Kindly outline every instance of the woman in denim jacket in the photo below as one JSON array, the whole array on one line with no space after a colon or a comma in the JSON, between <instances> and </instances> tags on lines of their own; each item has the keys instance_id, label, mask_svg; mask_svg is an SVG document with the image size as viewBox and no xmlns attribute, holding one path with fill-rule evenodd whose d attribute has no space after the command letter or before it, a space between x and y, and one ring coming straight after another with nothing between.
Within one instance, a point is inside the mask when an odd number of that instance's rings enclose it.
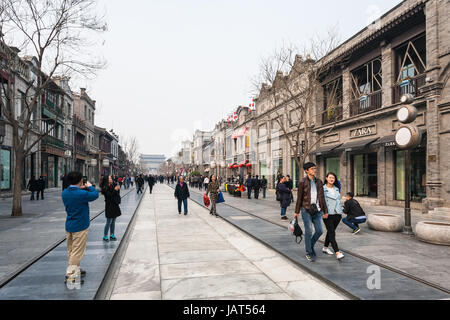
<instances>
[{"instance_id":1,"label":"woman in denim jacket","mask_svg":"<svg viewBox=\"0 0 450 320\"><path fill-rule=\"evenodd\" d=\"M337 185L337 177L335 173L329 172L325 178L324 191L324 195L326 203L328 210L328 215L324 215L323 218L327 231L325 242L323 247L322 252L328 254L333 255L335 253L338 260L342 259L344 256L339 250L335 237L336 234L335 231L342 218L342 212L341 198L338 186ZM334 253L328 248L330 242L333 248Z\"/></svg>"}]
</instances>

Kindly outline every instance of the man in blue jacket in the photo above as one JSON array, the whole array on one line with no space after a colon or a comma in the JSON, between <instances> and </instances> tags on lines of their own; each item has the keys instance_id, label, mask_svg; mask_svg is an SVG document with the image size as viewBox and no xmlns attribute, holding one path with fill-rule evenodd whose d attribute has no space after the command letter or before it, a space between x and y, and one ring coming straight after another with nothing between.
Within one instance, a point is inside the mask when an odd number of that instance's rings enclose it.
<instances>
[{"instance_id":1,"label":"man in blue jacket","mask_svg":"<svg viewBox=\"0 0 450 320\"><path fill-rule=\"evenodd\" d=\"M70 172L67 177L69 187L62 192L62 197L66 210L67 215L65 227L66 231L66 238L68 253L68 267L66 273L66 281L74 282L86 273L80 269L80 263L85 253L89 224L90 226L89 202L96 200L99 196L98 191L89 182L83 183L83 175L79 172Z\"/></svg>"}]
</instances>

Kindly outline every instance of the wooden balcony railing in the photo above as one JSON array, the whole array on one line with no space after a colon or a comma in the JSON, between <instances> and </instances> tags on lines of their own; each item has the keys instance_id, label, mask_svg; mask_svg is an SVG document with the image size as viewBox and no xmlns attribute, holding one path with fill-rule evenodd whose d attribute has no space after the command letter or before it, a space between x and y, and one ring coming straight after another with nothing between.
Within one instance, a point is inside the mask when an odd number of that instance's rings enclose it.
<instances>
[{"instance_id":1,"label":"wooden balcony railing","mask_svg":"<svg viewBox=\"0 0 450 320\"><path fill-rule=\"evenodd\" d=\"M73 120L73 125L78 127L84 130L86 130L86 125L84 121L79 117L76 115L74 115Z\"/></svg>"},{"instance_id":2,"label":"wooden balcony railing","mask_svg":"<svg viewBox=\"0 0 450 320\"><path fill-rule=\"evenodd\" d=\"M325 110L322 114L322 125L323 125L335 122L343 119L343 106L338 106L336 107L330 107Z\"/></svg>"},{"instance_id":3,"label":"wooden balcony railing","mask_svg":"<svg viewBox=\"0 0 450 320\"><path fill-rule=\"evenodd\" d=\"M425 85L425 82L426 74L421 74L412 78L405 79L398 84L393 87L393 102L394 104L400 102L400 99L402 95L407 94L411 94L414 96L418 96L419 94L419 90L418 90L421 86Z\"/></svg>"},{"instance_id":4,"label":"wooden balcony railing","mask_svg":"<svg viewBox=\"0 0 450 320\"><path fill-rule=\"evenodd\" d=\"M51 146L57 147L63 149L64 149L65 146L64 141L61 140L55 137L46 135L48 136L43 137L42 142L44 144Z\"/></svg>"},{"instance_id":5,"label":"wooden balcony railing","mask_svg":"<svg viewBox=\"0 0 450 320\"><path fill-rule=\"evenodd\" d=\"M75 152L79 154L82 154L87 155L87 153L86 146L81 144L75 144Z\"/></svg>"},{"instance_id":6,"label":"wooden balcony railing","mask_svg":"<svg viewBox=\"0 0 450 320\"><path fill-rule=\"evenodd\" d=\"M360 114L371 111L381 108L382 104L382 90L378 90L378 91L366 95L354 100L350 101L350 116L354 116Z\"/></svg>"}]
</instances>

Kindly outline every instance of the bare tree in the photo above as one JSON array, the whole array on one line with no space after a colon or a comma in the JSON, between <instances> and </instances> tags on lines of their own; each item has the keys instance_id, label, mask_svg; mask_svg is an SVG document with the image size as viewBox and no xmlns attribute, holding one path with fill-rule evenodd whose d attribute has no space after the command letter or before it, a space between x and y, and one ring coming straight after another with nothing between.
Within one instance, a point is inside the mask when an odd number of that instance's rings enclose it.
<instances>
[{"instance_id":1,"label":"bare tree","mask_svg":"<svg viewBox=\"0 0 450 320\"><path fill-rule=\"evenodd\" d=\"M134 136L126 137L123 135L121 135L122 140L121 143L122 147L127 159L127 171L131 170L132 173L139 165L139 155L140 157L139 149L139 145L136 137Z\"/></svg>"},{"instance_id":2,"label":"bare tree","mask_svg":"<svg viewBox=\"0 0 450 320\"><path fill-rule=\"evenodd\" d=\"M305 160L318 143L335 128L335 124L320 135L314 134L313 130L317 123L317 119L322 118L323 113L331 121L339 115L336 108L339 104L338 89L332 87L331 94L327 96L328 108L322 111L318 111L322 106L316 107L317 96L321 91L321 80L329 71L329 67L323 58L339 45L335 31L330 31L325 39L317 37L311 40L309 46L299 50L292 44L284 45L277 49L274 54L262 61L260 65L260 74L252 81L258 101L267 103L270 110L274 111L276 123L287 142L298 167L302 168Z\"/></svg>"},{"instance_id":3,"label":"bare tree","mask_svg":"<svg viewBox=\"0 0 450 320\"><path fill-rule=\"evenodd\" d=\"M39 141L53 130L56 125L58 119L54 119L53 125L43 132L37 130L30 144L29 140L35 126L33 122L42 120L33 117L38 107L45 90L50 84L54 76L71 76L75 74L87 77L95 75L97 71L106 65L88 50L94 44L89 41L91 34L106 31L106 25L103 21L95 12L96 0L54 0L50 1L32 0L0 0L0 48L1 69L3 73L1 89L0 109L7 123L12 127L13 147L15 162L14 168L12 216L22 216L21 197L21 175L23 161ZM16 98L14 76L19 73L24 60L18 57L19 51L24 51L33 57L33 65L30 71L35 75L30 77L30 72L21 74L26 80L25 99L21 97ZM16 99L22 99L24 107L20 115L16 115L15 104Z\"/></svg>"}]
</instances>

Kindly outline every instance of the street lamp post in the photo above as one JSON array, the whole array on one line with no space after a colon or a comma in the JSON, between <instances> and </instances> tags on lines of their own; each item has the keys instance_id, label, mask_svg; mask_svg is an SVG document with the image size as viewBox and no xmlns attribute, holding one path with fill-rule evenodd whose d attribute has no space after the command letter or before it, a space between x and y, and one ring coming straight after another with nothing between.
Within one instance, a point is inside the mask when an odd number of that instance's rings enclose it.
<instances>
[{"instance_id":1,"label":"street lamp post","mask_svg":"<svg viewBox=\"0 0 450 320\"><path fill-rule=\"evenodd\" d=\"M411 104L415 98L410 94L406 94L401 97L401 102L403 105L397 112L397 118L400 123L404 124L399 128L395 134L395 143L397 147L405 151L405 180L404 184L405 188L405 202L404 215L405 220L404 233L409 235L413 234L411 223L411 216L410 199L411 195L410 176L410 155L409 150L418 146L422 139L421 133L417 126L409 124L417 118L417 109Z\"/></svg>"}]
</instances>

